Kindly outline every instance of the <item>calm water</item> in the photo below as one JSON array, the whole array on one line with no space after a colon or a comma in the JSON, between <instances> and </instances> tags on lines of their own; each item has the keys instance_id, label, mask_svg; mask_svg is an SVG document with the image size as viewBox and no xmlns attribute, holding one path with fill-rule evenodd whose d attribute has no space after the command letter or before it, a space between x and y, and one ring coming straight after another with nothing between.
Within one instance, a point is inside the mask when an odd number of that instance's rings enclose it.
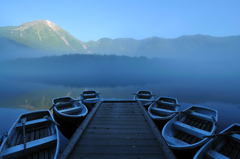
<instances>
[{"instance_id":1,"label":"calm water","mask_svg":"<svg viewBox=\"0 0 240 159\"><path fill-rule=\"evenodd\" d=\"M8 80L0 79L0 121L5 121L0 123L0 133L4 133L8 130L19 114L28 111L42 109L48 109L51 105L51 99L55 97L63 96L67 96L78 97L81 91L88 89L94 89L101 93L101 97L106 98L122 98L129 99L133 98L133 93L140 89L145 89L150 90L157 96L172 96L177 98L182 105L182 110L192 105L199 105L208 106L217 109L219 112L219 130L221 130L230 124L236 122L240 123L240 117L239 119L240 109L240 105L238 102L238 97L235 91L230 91L226 89L225 90L204 88L203 86L197 87L193 84L189 85L184 85L181 83L157 83L153 84L133 85L116 86L94 87L81 87L67 86L44 84L36 83L32 82L28 82L13 80Z\"/></svg>"},{"instance_id":2,"label":"calm water","mask_svg":"<svg viewBox=\"0 0 240 159\"><path fill-rule=\"evenodd\" d=\"M0 135L6 134L9 129L18 116L22 113L29 111L43 109L47 109L51 107L51 99L55 97L66 96L78 97L82 90L93 89L99 92L102 98L119 98L132 99L135 92L141 89L151 90L155 96L169 96L176 97L182 105L181 108L182 110L192 105L197 105L208 106L218 110L219 114L218 131L220 131L229 125L236 122L240 123L240 116L239 118L240 111L239 96L238 88L230 84L226 86L221 83L215 82L197 81L193 82L185 81L177 81L179 82L169 80L156 83L136 85L132 85L110 86L103 84L106 86L96 87L87 86L83 87L80 87L76 85L59 85L28 82L22 80L0 79ZM61 135L61 152L63 151L68 142L68 140ZM186 154L176 153L177 158L181 158ZM191 153L183 158L191 158L195 153Z\"/></svg>"}]
</instances>

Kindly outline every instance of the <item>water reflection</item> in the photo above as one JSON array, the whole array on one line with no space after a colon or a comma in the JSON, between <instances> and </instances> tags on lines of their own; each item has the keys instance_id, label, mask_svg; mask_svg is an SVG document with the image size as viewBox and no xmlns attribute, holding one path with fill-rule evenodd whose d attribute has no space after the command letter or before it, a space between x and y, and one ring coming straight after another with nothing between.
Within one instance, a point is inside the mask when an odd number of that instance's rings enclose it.
<instances>
[{"instance_id":1,"label":"water reflection","mask_svg":"<svg viewBox=\"0 0 240 159\"><path fill-rule=\"evenodd\" d=\"M213 107L219 111L219 125L220 129L225 128L228 124L236 122L240 122L240 118L237 117L240 112L240 105L238 102L237 89L233 89L231 90L224 87L216 89L211 89L208 87L204 87L204 85L199 86L194 84L187 84L183 85L182 83L162 82L149 84L135 85L118 86L92 87L84 86L86 87L80 87L66 86L37 83L26 81L27 82L14 80L0 79L0 107L14 108L11 115L7 118L11 118L10 123L16 117L18 113L28 110L44 109L48 109L51 105L51 99L55 97L66 96L78 97L83 90L93 89L100 93L102 98L122 98L129 99L133 98L133 93L141 89L151 90L156 96L162 96L160 95L176 97L183 105L182 109L183 109L191 105L201 105ZM1 115L7 111L4 109L0 111ZM15 109L17 108L24 108L22 109ZM210 86L213 88L214 86Z\"/></svg>"},{"instance_id":2,"label":"water reflection","mask_svg":"<svg viewBox=\"0 0 240 159\"><path fill-rule=\"evenodd\" d=\"M51 101L53 97L67 96L78 97L83 90L93 89L100 93L102 98L119 98L132 99L135 92L141 89L150 90L157 96L168 96L177 97L182 106L181 111L192 105L196 105L209 106L218 110L219 112L218 132L220 131L229 125L236 122L240 123L239 112L240 114L240 105L238 102L238 88L229 87L224 87L218 88L219 84L213 83L204 86L197 83L189 83L186 81L177 82L169 81L162 81L158 83L135 85L111 86L106 86L96 87L84 86L80 87L76 86L67 86L42 83L38 83L26 81L3 79L0 79L0 122L0 134L6 133L18 116L18 115L27 111L41 109L47 109L51 107ZM183 156L182 152L175 152L179 156ZM63 145L66 145L67 140L65 140Z\"/></svg>"},{"instance_id":3,"label":"water reflection","mask_svg":"<svg viewBox=\"0 0 240 159\"><path fill-rule=\"evenodd\" d=\"M0 135L6 135L8 131L11 127L14 122L15 122L17 118L20 114L28 111L27 109L15 108L0 108Z\"/></svg>"}]
</instances>

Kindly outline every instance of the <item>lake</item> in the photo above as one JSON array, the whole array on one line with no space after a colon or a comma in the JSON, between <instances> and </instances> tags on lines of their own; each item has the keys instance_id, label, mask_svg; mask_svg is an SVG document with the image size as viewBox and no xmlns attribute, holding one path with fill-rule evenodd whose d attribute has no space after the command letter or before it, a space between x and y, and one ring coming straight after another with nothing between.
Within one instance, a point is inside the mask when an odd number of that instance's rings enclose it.
<instances>
[{"instance_id":1,"label":"lake","mask_svg":"<svg viewBox=\"0 0 240 159\"><path fill-rule=\"evenodd\" d=\"M0 135L6 134L9 129L20 114L29 111L43 109L47 109L51 107L51 100L56 97L67 96L78 97L83 90L93 89L100 93L101 98L111 98L132 99L135 92L142 89L151 90L156 97L161 96L169 96L177 98L181 105L181 110L182 110L194 105L208 106L219 111L218 132L222 130L229 125L233 123L240 123L239 113L240 115L240 105L238 101L238 87L234 87L231 85L227 85L217 81L197 80L193 82L182 80L162 80L156 83L150 83L146 82L141 84L137 84L111 85L104 83L100 86L96 86L92 87L87 85L83 87L78 85L79 83L75 85L68 85L68 82L62 85L51 83L42 83L30 81L28 80L18 79L0 78L0 85ZM61 135L61 153L64 149L68 142L66 138ZM176 154L177 158L181 158L183 154ZM192 158L193 153L188 156L184 158ZM125 77L121 80L127 80Z\"/></svg>"},{"instance_id":2,"label":"lake","mask_svg":"<svg viewBox=\"0 0 240 159\"><path fill-rule=\"evenodd\" d=\"M6 79L2 78L0 81L0 120L6 122L1 122L0 127L0 132L3 133L7 131L16 119L18 115L22 113L27 111L43 109L47 109L51 107L51 101L53 97L67 96L78 97L81 92L88 89L93 89L99 92L102 98L117 98L132 99L134 93L138 90L142 89L151 90L155 96L169 96L176 97L182 105L182 110L192 105L199 105L208 106L217 109L219 112L219 119L218 130L221 130L229 125L229 124L237 122L240 123L240 117L239 119L240 109L240 105L238 102L238 97L236 91L232 91L222 87L226 90L221 90L221 88L215 89L210 89L217 86L208 87L209 85L206 87L200 84L199 86L193 83L183 84L183 82L175 83L168 81L148 84L148 83L140 85L133 85L109 86L93 87L88 86L82 87L63 85L58 85L43 83L39 83L27 81L19 80Z\"/></svg>"}]
</instances>

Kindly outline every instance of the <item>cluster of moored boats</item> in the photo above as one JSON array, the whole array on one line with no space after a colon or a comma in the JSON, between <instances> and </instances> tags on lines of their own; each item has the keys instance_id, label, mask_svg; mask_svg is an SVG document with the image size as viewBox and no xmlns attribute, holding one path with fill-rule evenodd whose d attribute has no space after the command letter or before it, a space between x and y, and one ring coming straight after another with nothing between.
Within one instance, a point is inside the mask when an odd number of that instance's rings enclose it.
<instances>
[{"instance_id":1,"label":"cluster of moored boats","mask_svg":"<svg viewBox=\"0 0 240 159\"><path fill-rule=\"evenodd\" d=\"M148 112L150 117L156 122L163 121L167 121L162 130L162 135L165 140L170 148L176 150L189 150L193 149L200 148L194 157L194 159L240 159L240 124L233 124L228 127L221 132L216 134L217 123L218 119L218 111L207 107L197 106L193 106L186 109L182 111L179 111L181 106L175 98L167 97L158 97L156 100L152 98L154 95L149 91L140 91L136 94L135 98L143 103ZM145 104L151 102L151 104Z\"/></svg>"},{"instance_id":2,"label":"cluster of moored boats","mask_svg":"<svg viewBox=\"0 0 240 159\"><path fill-rule=\"evenodd\" d=\"M134 94L134 99L140 102L148 112L149 115L154 121L159 122L165 121L166 123L162 130L162 135L170 148L177 150L189 150L197 148L200 148L193 159L240 159L240 124L233 124L218 134L216 132L218 117L218 111L207 107L197 106L192 106L180 112L180 105L176 98L166 97L160 97L156 98L150 91L141 90ZM0 159L23 159L27 158L32 159L57 159L59 153L60 143L58 126L64 126L66 129L78 126L92 109L96 103L100 101L99 93L92 91L84 91L78 98L64 97L56 98L52 100L53 106L48 110L36 111L27 113L20 115L9 131L7 137L4 138L0 148Z\"/></svg>"},{"instance_id":3,"label":"cluster of moored boats","mask_svg":"<svg viewBox=\"0 0 240 159\"><path fill-rule=\"evenodd\" d=\"M96 104L99 100L99 94L94 91L84 91L78 99L67 97L56 98L52 100L53 105L50 110L35 111L27 113L20 115L9 131L7 135L4 139L0 147L0 159L57 159L59 156L60 142L58 126L63 125L69 127L78 126L92 108L92 105ZM53 108L53 116L50 111Z\"/></svg>"}]
</instances>

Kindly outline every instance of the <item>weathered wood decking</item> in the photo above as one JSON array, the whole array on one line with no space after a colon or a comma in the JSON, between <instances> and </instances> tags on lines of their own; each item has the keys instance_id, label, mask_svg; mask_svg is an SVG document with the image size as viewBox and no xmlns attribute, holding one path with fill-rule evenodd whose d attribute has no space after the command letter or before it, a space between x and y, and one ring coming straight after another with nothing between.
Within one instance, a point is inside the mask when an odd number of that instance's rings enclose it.
<instances>
[{"instance_id":1,"label":"weathered wood decking","mask_svg":"<svg viewBox=\"0 0 240 159\"><path fill-rule=\"evenodd\" d=\"M160 133L155 126L153 122L145 111L141 104L135 101L126 101L120 100L116 101L106 100L97 104L97 106L93 109L85 120L77 130L71 140L69 144L65 150L62 156L63 159L125 159L164 159L175 158L171 151L170 151L162 138Z\"/></svg>"}]
</instances>

